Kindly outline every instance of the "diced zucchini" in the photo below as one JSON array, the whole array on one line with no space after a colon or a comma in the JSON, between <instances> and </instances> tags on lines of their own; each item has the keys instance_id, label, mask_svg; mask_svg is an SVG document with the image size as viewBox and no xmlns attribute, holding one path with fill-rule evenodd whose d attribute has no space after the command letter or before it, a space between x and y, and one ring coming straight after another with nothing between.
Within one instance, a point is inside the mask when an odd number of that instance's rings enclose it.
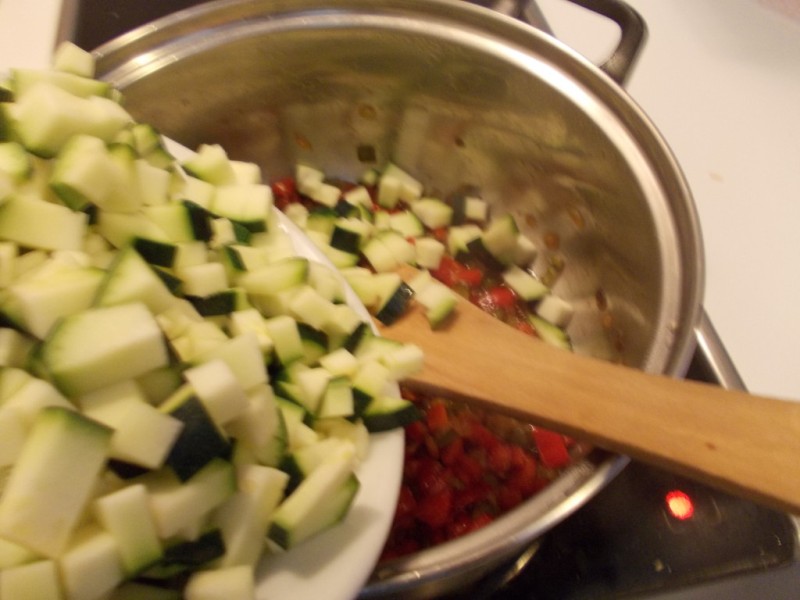
<instances>
[{"instance_id":1,"label":"diced zucchini","mask_svg":"<svg viewBox=\"0 0 800 600\"><path fill-rule=\"evenodd\" d=\"M154 369L165 366L168 362L167 350L161 331L152 315L141 302L116 306L91 309L68 316L52 328L43 342L40 353L41 361L60 389L68 394L79 395L127 379L136 377Z\"/></svg>"},{"instance_id":2,"label":"diced zucchini","mask_svg":"<svg viewBox=\"0 0 800 600\"><path fill-rule=\"evenodd\" d=\"M217 458L229 458L231 454L230 442L213 420L201 401L193 394L194 390L185 387L180 389L160 406L161 411L180 421L183 425L177 438L171 447L165 461L181 481L189 480Z\"/></svg>"},{"instance_id":3,"label":"diced zucchini","mask_svg":"<svg viewBox=\"0 0 800 600\"><path fill-rule=\"evenodd\" d=\"M50 182L50 186L66 205L75 210L81 210L90 205L116 212L133 212L141 206L141 198L135 185L136 175L134 163L135 157L116 154L108 148L103 140L89 135L77 135L70 138L60 150L54 164Z\"/></svg>"},{"instance_id":4,"label":"diced zucchini","mask_svg":"<svg viewBox=\"0 0 800 600\"><path fill-rule=\"evenodd\" d=\"M362 253L373 268L378 272L385 272L394 271L400 264L398 257L380 238L376 237L370 240L362 249Z\"/></svg>"},{"instance_id":5,"label":"diced zucchini","mask_svg":"<svg viewBox=\"0 0 800 600\"><path fill-rule=\"evenodd\" d=\"M361 246L370 237L372 225L367 222L356 218L341 218L335 221L334 227L331 233L330 245L334 248L341 251L353 254L357 254Z\"/></svg>"},{"instance_id":6,"label":"diced zucchini","mask_svg":"<svg viewBox=\"0 0 800 600\"><path fill-rule=\"evenodd\" d=\"M390 375L389 369L377 360L364 360L353 377L352 382L356 414L360 415L366 405L374 398L385 394Z\"/></svg>"},{"instance_id":7,"label":"diced zucchini","mask_svg":"<svg viewBox=\"0 0 800 600\"><path fill-rule=\"evenodd\" d=\"M381 175L378 185L378 193L377 202L380 206L390 209L395 207L400 200L402 200L408 203L412 203L421 197L423 187L421 183L407 172L391 162L386 167Z\"/></svg>"},{"instance_id":8,"label":"diced zucchini","mask_svg":"<svg viewBox=\"0 0 800 600\"><path fill-rule=\"evenodd\" d=\"M538 254L538 248L531 239L522 234L518 235L515 248L513 252L513 261L515 264L524 268L528 268L532 266Z\"/></svg>"},{"instance_id":9,"label":"diced zucchini","mask_svg":"<svg viewBox=\"0 0 800 600\"><path fill-rule=\"evenodd\" d=\"M445 252L445 245L433 238L429 237L421 237L416 240L414 245L415 249L415 262L417 266L429 269L435 269L439 267L442 258Z\"/></svg>"},{"instance_id":10,"label":"diced zucchini","mask_svg":"<svg viewBox=\"0 0 800 600\"><path fill-rule=\"evenodd\" d=\"M560 328L566 327L569 323L574 313L574 308L571 303L556 295L551 294L544 297L535 309L538 316Z\"/></svg>"},{"instance_id":11,"label":"diced zucchini","mask_svg":"<svg viewBox=\"0 0 800 600\"><path fill-rule=\"evenodd\" d=\"M93 504L93 511L102 527L113 536L120 554L126 576L135 575L161 558L165 552L158 538L156 527L149 510L147 490L144 485L135 484L127 486L96 499Z\"/></svg>"},{"instance_id":12,"label":"diced zucchini","mask_svg":"<svg viewBox=\"0 0 800 600\"><path fill-rule=\"evenodd\" d=\"M174 442L178 437L183 426L182 422L159 411L147 402L136 384L130 379L96 390L79 398L80 405L86 415L113 429L109 453L112 458L146 468L153 469L161 467Z\"/></svg>"},{"instance_id":13,"label":"diced zucchini","mask_svg":"<svg viewBox=\"0 0 800 600\"><path fill-rule=\"evenodd\" d=\"M166 235L170 242L187 242L197 240L207 241L211 239L212 233L211 221L212 215L205 209L190 201L174 202L145 207L144 212Z\"/></svg>"},{"instance_id":14,"label":"diced zucchini","mask_svg":"<svg viewBox=\"0 0 800 600\"><path fill-rule=\"evenodd\" d=\"M285 425L272 387L265 384L248 390L246 409L235 419L226 424L225 429L236 441L236 449L245 446L251 449L260 463L269 466L276 466L284 451L286 443L286 436Z\"/></svg>"},{"instance_id":15,"label":"diced zucchini","mask_svg":"<svg viewBox=\"0 0 800 600\"><path fill-rule=\"evenodd\" d=\"M328 336L330 350L334 350L347 344L353 335L358 335L358 331L366 325L361 315L348 305L342 304L336 304L332 312L334 317L325 326L325 331Z\"/></svg>"},{"instance_id":16,"label":"diced zucchini","mask_svg":"<svg viewBox=\"0 0 800 600\"><path fill-rule=\"evenodd\" d=\"M394 257L399 264L412 263L415 258L415 250L413 245L404 237L396 231L389 230L389 231L380 232L375 239L379 239L382 243Z\"/></svg>"},{"instance_id":17,"label":"diced zucchini","mask_svg":"<svg viewBox=\"0 0 800 600\"><path fill-rule=\"evenodd\" d=\"M48 407L58 407L70 410L74 409L74 405L57 390L51 383L35 377L31 377L26 380L12 393L5 399L3 409L7 411L13 411L19 416L26 428L33 426L41 410Z\"/></svg>"},{"instance_id":18,"label":"diced zucchini","mask_svg":"<svg viewBox=\"0 0 800 600\"><path fill-rule=\"evenodd\" d=\"M3 598L13 598L17 600L62 600L61 586L57 563L53 560L33 560L25 564L17 565L0 570L0 592Z\"/></svg>"},{"instance_id":19,"label":"diced zucchini","mask_svg":"<svg viewBox=\"0 0 800 600\"><path fill-rule=\"evenodd\" d=\"M91 96L109 96L111 91L110 84L95 79L91 77L53 69L31 69L17 68L11 70L11 84L15 97L19 100L31 89L39 83L44 82L55 86L77 97L84 98Z\"/></svg>"},{"instance_id":20,"label":"diced zucchini","mask_svg":"<svg viewBox=\"0 0 800 600\"><path fill-rule=\"evenodd\" d=\"M370 194L366 187L360 185L343 193L342 198L351 205L358 206L362 206L368 209L372 208L372 199Z\"/></svg>"},{"instance_id":21,"label":"diced zucchini","mask_svg":"<svg viewBox=\"0 0 800 600\"><path fill-rule=\"evenodd\" d=\"M447 247L448 251L452 256L457 257L463 253L467 253L469 243L476 239L480 238L482 231L479 226L472 224L455 226L449 228L447 236Z\"/></svg>"},{"instance_id":22,"label":"diced zucchini","mask_svg":"<svg viewBox=\"0 0 800 600\"><path fill-rule=\"evenodd\" d=\"M314 535L338 523L345 515L354 498L359 486L358 480L352 472L352 462L355 451L351 448L341 451L328 457L323 463L318 466L278 508L275 512L268 532L269 538L283 548L292 548Z\"/></svg>"},{"instance_id":23,"label":"diced zucchini","mask_svg":"<svg viewBox=\"0 0 800 600\"><path fill-rule=\"evenodd\" d=\"M241 225L251 232L266 232L268 216L273 204L273 198L271 188L263 184L240 184L236 183L217 187L216 191L210 210L217 215L228 218L232 221Z\"/></svg>"},{"instance_id":24,"label":"diced zucchini","mask_svg":"<svg viewBox=\"0 0 800 600\"><path fill-rule=\"evenodd\" d=\"M233 598L246 600L255 597L255 585L253 569L248 566L240 565L206 571L197 571L192 574L187 582L184 592L184 600L229 600Z\"/></svg>"},{"instance_id":25,"label":"diced zucchini","mask_svg":"<svg viewBox=\"0 0 800 600\"><path fill-rule=\"evenodd\" d=\"M392 323L405 313L410 301L413 296L413 290L395 273L387 273L374 277L373 280L377 295L377 301L374 313L376 318L383 323L387 325Z\"/></svg>"},{"instance_id":26,"label":"diced zucchini","mask_svg":"<svg viewBox=\"0 0 800 600\"><path fill-rule=\"evenodd\" d=\"M28 432L28 427L23 418L17 411L3 408L0 412L0 468L6 468L13 464L18 458L27 436ZM0 560L0 569L2 569L2 560Z\"/></svg>"},{"instance_id":27,"label":"diced zucchini","mask_svg":"<svg viewBox=\"0 0 800 600\"><path fill-rule=\"evenodd\" d=\"M150 219L142 213L128 213L100 211L95 216L95 229L100 236L115 248L123 248L131 243L135 237L140 237L154 240L169 241L165 233Z\"/></svg>"},{"instance_id":28,"label":"diced zucchini","mask_svg":"<svg viewBox=\"0 0 800 600\"><path fill-rule=\"evenodd\" d=\"M167 584L172 580L189 572L204 568L210 568L225 555L225 544L221 531L217 528L210 528L199 532L188 540L168 543L164 549L163 557L155 564L143 572L141 577L145 580L156 581L162 580ZM150 600L150 595L143 598L138 598L135 600Z\"/></svg>"},{"instance_id":29,"label":"diced zucchini","mask_svg":"<svg viewBox=\"0 0 800 600\"><path fill-rule=\"evenodd\" d=\"M442 326L454 312L457 304L457 297L451 289L431 276L429 272L423 270L409 283L414 291L416 301L425 308L425 315L432 328L437 328Z\"/></svg>"},{"instance_id":30,"label":"diced zucchini","mask_svg":"<svg viewBox=\"0 0 800 600\"><path fill-rule=\"evenodd\" d=\"M544 341L554 346L568 350L572 350L572 345L568 334L561 328L535 315L530 315L529 319L539 337Z\"/></svg>"},{"instance_id":31,"label":"diced zucchini","mask_svg":"<svg viewBox=\"0 0 800 600\"><path fill-rule=\"evenodd\" d=\"M534 301L542 298L549 293L549 288L529 272L513 264L505 270L502 275L504 281L523 301Z\"/></svg>"},{"instance_id":32,"label":"diced zucchini","mask_svg":"<svg viewBox=\"0 0 800 600\"><path fill-rule=\"evenodd\" d=\"M452 203L453 207L453 217L452 222L459 225L468 222L485 222L489 216L488 203L482 199L469 195L461 194L454 198Z\"/></svg>"},{"instance_id":33,"label":"diced zucchini","mask_svg":"<svg viewBox=\"0 0 800 600\"><path fill-rule=\"evenodd\" d=\"M182 163L183 168L193 176L217 186L236 183L236 175L225 150L219 144L201 144L194 155Z\"/></svg>"},{"instance_id":34,"label":"diced zucchini","mask_svg":"<svg viewBox=\"0 0 800 600\"><path fill-rule=\"evenodd\" d=\"M24 545L48 557L57 557L63 551L80 517L93 490L97 478L106 461L112 431L72 410L56 407L51 407L41 410L15 464L0 500L0 536Z\"/></svg>"},{"instance_id":35,"label":"diced zucchini","mask_svg":"<svg viewBox=\"0 0 800 600\"><path fill-rule=\"evenodd\" d=\"M481 238L483 245L494 258L501 263L507 264L512 259L519 233L519 229L512 215L506 214L492 220L483 232Z\"/></svg>"},{"instance_id":36,"label":"diced zucchini","mask_svg":"<svg viewBox=\"0 0 800 600\"><path fill-rule=\"evenodd\" d=\"M304 355L303 343L295 320L286 315L281 315L264 320L264 326L268 334L273 341L275 354L279 362L284 365L292 363L293 361L301 359Z\"/></svg>"},{"instance_id":37,"label":"diced zucchini","mask_svg":"<svg viewBox=\"0 0 800 600\"><path fill-rule=\"evenodd\" d=\"M424 354L420 347L412 344L403 344L398 348L384 354L380 359L383 364L388 368L392 378L399 381L419 372L422 368L424 363Z\"/></svg>"},{"instance_id":38,"label":"diced zucchini","mask_svg":"<svg viewBox=\"0 0 800 600\"><path fill-rule=\"evenodd\" d=\"M241 415L247 409L247 397L244 388L229 365L221 359L215 359L185 370L183 374L186 379L214 421L221 426Z\"/></svg>"},{"instance_id":39,"label":"diced zucchini","mask_svg":"<svg viewBox=\"0 0 800 600\"><path fill-rule=\"evenodd\" d=\"M95 62L92 54L73 43L68 41L61 42L54 52L52 60L52 66L54 70L70 73L89 78L95 76Z\"/></svg>"},{"instance_id":40,"label":"diced zucchini","mask_svg":"<svg viewBox=\"0 0 800 600\"><path fill-rule=\"evenodd\" d=\"M74 95L49 82L42 81L33 86L20 98L15 102L13 113L15 134L25 147L34 154L46 157L54 156L73 135L84 134L96 136L107 142L111 141L120 130L132 121L130 115L118 104L112 100L98 96L83 98Z\"/></svg>"},{"instance_id":41,"label":"diced zucchini","mask_svg":"<svg viewBox=\"0 0 800 600\"><path fill-rule=\"evenodd\" d=\"M243 333L216 344L211 348L197 354L193 362L197 363L220 359L227 365L236 378L243 389L248 390L267 381L267 372L257 336L253 333ZM270 323L265 320L265 326L270 332Z\"/></svg>"},{"instance_id":42,"label":"diced zucchini","mask_svg":"<svg viewBox=\"0 0 800 600\"><path fill-rule=\"evenodd\" d=\"M320 358L319 362L321 366L329 371L333 377L342 376L349 376L353 374L358 367L358 359L350 352L344 348L339 348L334 351Z\"/></svg>"},{"instance_id":43,"label":"diced zucchini","mask_svg":"<svg viewBox=\"0 0 800 600\"><path fill-rule=\"evenodd\" d=\"M334 318L334 309L335 305L309 285L304 285L299 288L296 294L293 295L289 303L289 309L294 318L317 329L324 329L329 322Z\"/></svg>"},{"instance_id":44,"label":"diced zucchini","mask_svg":"<svg viewBox=\"0 0 800 600\"><path fill-rule=\"evenodd\" d=\"M370 432L384 431L407 425L421 418L421 414L418 408L414 403L399 397L382 395L373 397L361 414L364 424Z\"/></svg>"},{"instance_id":45,"label":"diced zucchini","mask_svg":"<svg viewBox=\"0 0 800 600\"><path fill-rule=\"evenodd\" d=\"M307 281L309 269L307 259L301 258L287 258L264 266L258 269L244 273L238 280L238 284L250 294L259 295L268 295L301 285Z\"/></svg>"},{"instance_id":46,"label":"diced zucchini","mask_svg":"<svg viewBox=\"0 0 800 600\"><path fill-rule=\"evenodd\" d=\"M421 198L412 204L411 209L424 225L430 229L436 229L448 226L451 224L453 213L453 208L442 201L434 198Z\"/></svg>"},{"instance_id":47,"label":"diced zucchini","mask_svg":"<svg viewBox=\"0 0 800 600\"><path fill-rule=\"evenodd\" d=\"M4 173L9 177L11 181L18 184L28 179L32 175L33 169L31 158L21 144L13 141L7 142L0 142L0 173Z\"/></svg>"},{"instance_id":48,"label":"diced zucchini","mask_svg":"<svg viewBox=\"0 0 800 600\"><path fill-rule=\"evenodd\" d=\"M335 417L351 417L355 415L355 403L351 386L348 377L338 377L330 380L320 401L316 415L317 419L325 419Z\"/></svg>"},{"instance_id":49,"label":"diced zucchini","mask_svg":"<svg viewBox=\"0 0 800 600\"><path fill-rule=\"evenodd\" d=\"M423 223L417 215L410 210L406 210L390 214L389 219L389 225L392 230L396 231L406 238L416 238L424 235L425 231Z\"/></svg>"},{"instance_id":50,"label":"diced zucchini","mask_svg":"<svg viewBox=\"0 0 800 600\"><path fill-rule=\"evenodd\" d=\"M185 294L197 297L204 297L222 292L228 288L228 280L225 268L221 263L212 261L190 265L176 269L176 271L183 283L183 290Z\"/></svg>"},{"instance_id":51,"label":"diced zucchini","mask_svg":"<svg viewBox=\"0 0 800 600\"><path fill-rule=\"evenodd\" d=\"M325 235L326 239L326 243L329 243L333 230L339 217L335 211L327 207L316 207L309 212L306 221L306 231L314 232L318 232Z\"/></svg>"},{"instance_id":52,"label":"diced zucchini","mask_svg":"<svg viewBox=\"0 0 800 600\"><path fill-rule=\"evenodd\" d=\"M97 307L105 307L138 302L142 303L155 314L161 313L174 305L177 301L164 281L142 257L132 245L120 250L106 272L104 278L99 287L94 303Z\"/></svg>"},{"instance_id":53,"label":"diced zucchini","mask_svg":"<svg viewBox=\"0 0 800 600\"><path fill-rule=\"evenodd\" d=\"M338 452L344 452L343 445L351 442L335 437L329 437L312 444L297 449L285 456L280 465L280 469L289 476L287 484L287 493L291 494L310 474L327 460L332 455Z\"/></svg>"},{"instance_id":54,"label":"diced zucchini","mask_svg":"<svg viewBox=\"0 0 800 600\"><path fill-rule=\"evenodd\" d=\"M17 195L10 195L0 206L0 238L17 243L22 246L50 250L80 250L88 223L87 214L75 212L64 206Z\"/></svg>"},{"instance_id":55,"label":"diced zucchini","mask_svg":"<svg viewBox=\"0 0 800 600\"><path fill-rule=\"evenodd\" d=\"M186 482L182 482L168 470L160 470L149 473L134 481L143 483L147 487L150 499L150 506L160 538L167 539L195 524L206 516L236 491L236 480L234 466L226 460L215 458Z\"/></svg>"},{"instance_id":56,"label":"diced zucchini","mask_svg":"<svg viewBox=\"0 0 800 600\"><path fill-rule=\"evenodd\" d=\"M110 533L95 525L88 525L81 528L70 542L69 547L59 559L60 572L66 597L82 600L89 600L102 597L110 592L124 580L124 574L116 541Z\"/></svg>"},{"instance_id":57,"label":"diced zucchini","mask_svg":"<svg viewBox=\"0 0 800 600\"><path fill-rule=\"evenodd\" d=\"M313 365L317 363L319 359L327 353L328 349L329 341L327 333L303 322L298 322L298 328L303 346L303 354L302 363L308 365Z\"/></svg>"},{"instance_id":58,"label":"diced zucchini","mask_svg":"<svg viewBox=\"0 0 800 600\"><path fill-rule=\"evenodd\" d=\"M104 275L101 270L93 268L76 268L62 270L47 277L28 278L17 282L9 287L4 303L4 310L12 309L17 316L17 323L34 336L41 339L46 336L51 327L61 318L89 308L98 290Z\"/></svg>"}]
</instances>

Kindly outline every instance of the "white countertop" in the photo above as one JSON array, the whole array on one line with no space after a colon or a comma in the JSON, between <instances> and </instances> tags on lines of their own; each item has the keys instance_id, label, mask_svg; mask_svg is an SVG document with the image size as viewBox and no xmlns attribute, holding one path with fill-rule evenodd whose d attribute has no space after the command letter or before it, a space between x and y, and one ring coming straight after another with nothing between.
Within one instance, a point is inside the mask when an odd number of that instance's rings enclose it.
<instances>
[{"instance_id":1,"label":"white countertop","mask_svg":"<svg viewBox=\"0 0 800 600\"><path fill-rule=\"evenodd\" d=\"M705 240L707 279L705 307L748 387L754 392L800 400L800 231L800 15L800 0L629 0L648 22L649 38L627 87L667 140L685 173L695 197ZM0 0L0 66L46 66L56 37L61 1L57 0ZM557 36L598 63L616 40L615 26L561 0L537 0Z\"/></svg>"}]
</instances>

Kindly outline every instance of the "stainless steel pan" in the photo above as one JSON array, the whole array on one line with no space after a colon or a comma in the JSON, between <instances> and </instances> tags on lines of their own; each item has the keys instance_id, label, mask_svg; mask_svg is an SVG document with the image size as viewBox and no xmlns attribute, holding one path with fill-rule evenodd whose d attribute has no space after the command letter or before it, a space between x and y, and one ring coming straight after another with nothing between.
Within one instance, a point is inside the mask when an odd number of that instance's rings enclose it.
<instances>
[{"instance_id":1,"label":"stainless steel pan","mask_svg":"<svg viewBox=\"0 0 800 600\"><path fill-rule=\"evenodd\" d=\"M672 154L652 124L621 87L645 32L624 35L619 50L601 69L545 33L486 8L450 0L223 0L191 8L128 33L96 50L100 75L124 90L128 108L138 119L155 124L163 133L190 147L209 142L222 143L235 158L259 162L268 180L290 175L297 160L309 163L339 177L356 178L366 169L392 160L419 177L428 189L445 194L465 185L475 186L496 210L512 211L530 236L551 246L538 259L537 270L547 277L560 271L555 288L578 308L569 330L577 351L624 362L652 372L682 376L694 349L702 312L703 261L700 231L690 193ZM536 538L582 505L623 467L627 459L598 451L566 472L545 491L485 529L411 557L380 566L364 593L364 597L428 597L461 587L528 547ZM595 1L626 30L639 17L619 2Z\"/></svg>"}]
</instances>

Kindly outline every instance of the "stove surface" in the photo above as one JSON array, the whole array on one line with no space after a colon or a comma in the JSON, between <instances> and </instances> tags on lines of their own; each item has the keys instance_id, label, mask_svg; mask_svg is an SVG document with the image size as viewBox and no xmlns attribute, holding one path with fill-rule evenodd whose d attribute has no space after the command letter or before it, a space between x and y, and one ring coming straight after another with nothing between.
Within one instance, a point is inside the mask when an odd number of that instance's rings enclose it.
<instances>
[{"instance_id":1,"label":"stove surface","mask_svg":"<svg viewBox=\"0 0 800 600\"><path fill-rule=\"evenodd\" d=\"M483 597L494 599L580 600L628 597L647 597L666 592L675 593L701 585L792 566L797 550L797 529L788 516L713 490L702 485L638 463L632 463L605 489L581 510L548 533L526 567L512 580ZM796 587L785 596L769 593L770 598L796 598ZM675 503L671 512L667 500L669 493Z\"/></svg>"}]
</instances>

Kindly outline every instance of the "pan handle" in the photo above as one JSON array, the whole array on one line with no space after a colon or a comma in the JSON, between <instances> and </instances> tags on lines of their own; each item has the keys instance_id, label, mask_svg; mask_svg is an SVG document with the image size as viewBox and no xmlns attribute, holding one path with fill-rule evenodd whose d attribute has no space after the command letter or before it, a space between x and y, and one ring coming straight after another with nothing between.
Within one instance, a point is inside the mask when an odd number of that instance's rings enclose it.
<instances>
[{"instance_id":1,"label":"pan handle","mask_svg":"<svg viewBox=\"0 0 800 600\"><path fill-rule=\"evenodd\" d=\"M706 311L703 310L694 331L697 348L687 373L687 377L716 382L721 386L728 389L746 390L745 384L723 344Z\"/></svg>"},{"instance_id":2,"label":"pan handle","mask_svg":"<svg viewBox=\"0 0 800 600\"><path fill-rule=\"evenodd\" d=\"M623 85L632 71L647 36L646 23L638 12L621 0L567 0L575 4L613 21L619 26L621 35L618 43L611 56L599 67L618 84ZM552 32L535 0L473 0L473 2L486 6L504 14L511 16L551 34Z\"/></svg>"},{"instance_id":3,"label":"pan handle","mask_svg":"<svg viewBox=\"0 0 800 600\"><path fill-rule=\"evenodd\" d=\"M619 42L610 57L599 67L614 80L621 85L625 83L633 68L646 39L647 33L646 23L638 12L621 0L568 0L572 3L587 9L611 20L619 26L621 34Z\"/></svg>"}]
</instances>

